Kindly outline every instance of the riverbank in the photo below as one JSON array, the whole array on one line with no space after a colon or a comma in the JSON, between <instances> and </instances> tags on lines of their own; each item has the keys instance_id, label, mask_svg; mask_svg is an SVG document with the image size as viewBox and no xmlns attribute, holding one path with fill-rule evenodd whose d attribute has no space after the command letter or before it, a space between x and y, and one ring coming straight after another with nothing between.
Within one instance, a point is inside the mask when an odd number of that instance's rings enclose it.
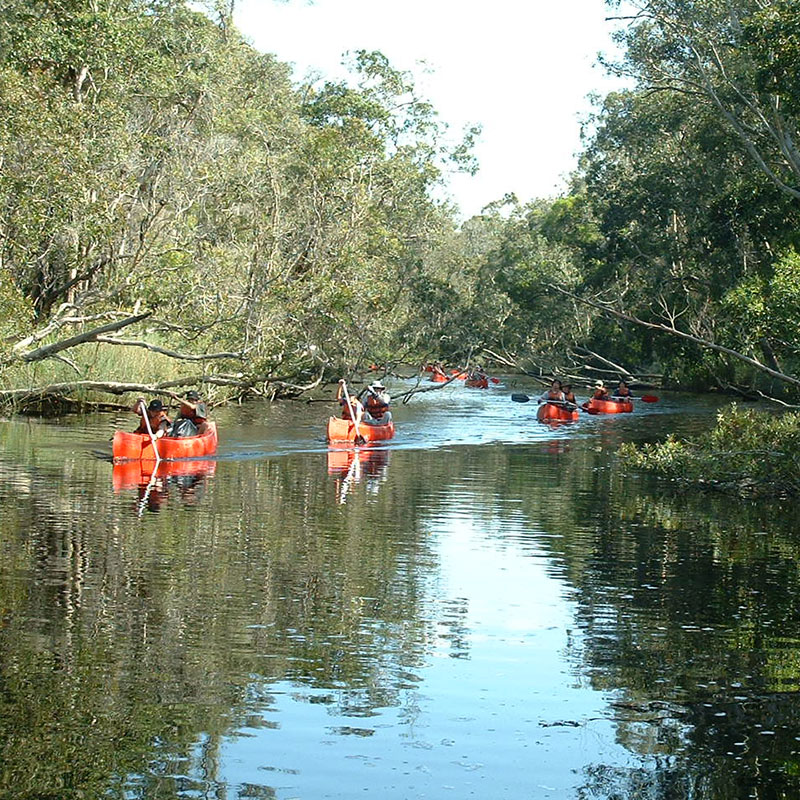
<instances>
[{"instance_id":1,"label":"riverbank","mask_svg":"<svg viewBox=\"0 0 800 800\"><path fill-rule=\"evenodd\" d=\"M716 425L710 433L691 439L681 439L671 433L663 442L639 445L625 442L620 449L620 456L627 469L647 471L683 485L757 497L795 496L800 493L800 414L793 412L778 414L741 408L733 404L719 412Z\"/></svg>"}]
</instances>

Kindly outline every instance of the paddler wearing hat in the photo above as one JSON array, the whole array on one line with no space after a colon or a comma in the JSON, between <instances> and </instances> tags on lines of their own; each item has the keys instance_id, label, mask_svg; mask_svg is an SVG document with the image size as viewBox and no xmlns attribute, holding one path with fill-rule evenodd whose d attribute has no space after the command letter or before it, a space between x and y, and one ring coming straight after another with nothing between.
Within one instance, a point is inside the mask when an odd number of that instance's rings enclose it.
<instances>
[{"instance_id":1,"label":"paddler wearing hat","mask_svg":"<svg viewBox=\"0 0 800 800\"><path fill-rule=\"evenodd\" d=\"M167 433L172 423L167 415L162 401L158 398L152 399L146 406L144 398L139 397L131 410L142 418L134 433L141 434L148 434L151 430L155 438L159 438Z\"/></svg>"},{"instance_id":2,"label":"paddler wearing hat","mask_svg":"<svg viewBox=\"0 0 800 800\"><path fill-rule=\"evenodd\" d=\"M609 400L609 394L608 390L605 386L603 381L598 379L595 383L592 398L599 400Z\"/></svg>"},{"instance_id":3,"label":"paddler wearing hat","mask_svg":"<svg viewBox=\"0 0 800 800\"><path fill-rule=\"evenodd\" d=\"M365 424L381 425L388 424L392 417L389 407L391 400L386 388L381 380L376 380L362 390L358 397L364 405L365 412L363 419Z\"/></svg>"}]
</instances>

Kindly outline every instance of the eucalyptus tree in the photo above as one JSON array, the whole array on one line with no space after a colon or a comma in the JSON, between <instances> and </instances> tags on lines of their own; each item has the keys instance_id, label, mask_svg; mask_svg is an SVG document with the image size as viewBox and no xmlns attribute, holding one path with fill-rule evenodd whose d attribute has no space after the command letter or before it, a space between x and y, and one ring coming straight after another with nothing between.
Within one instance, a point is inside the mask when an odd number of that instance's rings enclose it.
<instances>
[{"instance_id":1,"label":"eucalyptus tree","mask_svg":"<svg viewBox=\"0 0 800 800\"><path fill-rule=\"evenodd\" d=\"M758 167L783 191L795 199L800 199L800 151L798 147L800 113L795 76L800 53L800 37L797 32L800 12L794 0L699 0L690 4L676 0L633 0L634 15L625 18L629 24L619 32L619 39L625 48L625 57L615 68L635 77L642 87L654 91L666 90L684 95L692 101L708 107L720 123L733 132ZM618 0L609 3L618 8Z\"/></svg>"}]
</instances>

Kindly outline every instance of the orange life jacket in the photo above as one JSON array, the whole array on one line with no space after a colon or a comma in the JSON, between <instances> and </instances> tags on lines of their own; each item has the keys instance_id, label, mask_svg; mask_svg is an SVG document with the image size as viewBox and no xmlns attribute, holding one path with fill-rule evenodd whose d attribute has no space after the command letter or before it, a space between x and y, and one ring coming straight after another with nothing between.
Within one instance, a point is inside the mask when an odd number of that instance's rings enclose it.
<instances>
[{"instance_id":1,"label":"orange life jacket","mask_svg":"<svg viewBox=\"0 0 800 800\"><path fill-rule=\"evenodd\" d=\"M352 418L350 407L345 397L341 397L339 401L342 409L342 419L351 420ZM359 400L355 397L351 396L351 401L354 412L357 414L359 406L361 405Z\"/></svg>"},{"instance_id":2,"label":"orange life jacket","mask_svg":"<svg viewBox=\"0 0 800 800\"><path fill-rule=\"evenodd\" d=\"M151 428L154 434L161 428L168 428L172 423L166 413L162 410L154 417L148 417ZM147 426L144 418L142 416L138 428L133 432L139 434L147 434L148 432Z\"/></svg>"},{"instance_id":3,"label":"orange life jacket","mask_svg":"<svg viewBox=\"0 0 800 800\"><path fill-rule=\"evenodd\" d=\"M593 394L593 398L601 400L608 399L609 396L607 388L597 388Z\"/></svg>"},{"instance_id":4,"label":"orange life jacket","mask_svg":"<svg viewBox=\"0 0 800 800\"><path fill-rule=\"evenodd\" d=\"M389 406L381 399L370 392L366 396L364 405L367 412L375 419L381 419Z\"/></svg>"}]
</instances>

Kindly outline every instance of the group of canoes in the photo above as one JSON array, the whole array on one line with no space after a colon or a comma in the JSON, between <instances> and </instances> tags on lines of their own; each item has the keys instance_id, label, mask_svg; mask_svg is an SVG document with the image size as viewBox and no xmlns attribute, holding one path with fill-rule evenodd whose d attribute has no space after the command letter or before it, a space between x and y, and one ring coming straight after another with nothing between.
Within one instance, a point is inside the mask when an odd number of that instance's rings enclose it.
<instances>
[{"instance_id":1,"label":"group of canoes","mask_svg":"<svg viewBox=\"0 0 800 800\"><path fill-rule=\"evenodd\" d=\"M115 434L112 448L113 460L117 463L129 461L153 461L201 458L215 454L218 441L215 423L207 419L206 407L196 391L189 391L184 398L179 398L179 413L174 421L170 420L161 400L155 399L146 405L144 399L139 399L132 410L141 417L138 428L132 433L119 431ZM356 395L351 394L344 380L340 380L336 397L342 416L330 416L327 427L327 441L360 444L391 439L396 431L389 406L391 399L382 381L375 380ZM540 396L537 418L544 422L577 421L581 410L590 413L619 413L633 411L633 398L627 384L622 380L611 394L600 379L596 382L593 393L587 401L579 405L570 385L554 380L549 389ZM490 378L479 366L474 372L464 375L467 384L488 388ZM441 382L462 376L456 373L446 374L439 363L432 367L432 380Z\"/></svg>"},{"instance_id":2,"label":"group of canoes","mask_svg":"<svg viewBox=\"0 0 800 800\"><path fill-rule=\"evenodd\" d=\"M540 404L537 413L537 419L543 422L575 421L579 418L580 410L595 414L629 413L633 411L633 397L627 383L621 379L612 394L601 380L596 380L591 397L582 404L578 404L570 384L563 384L557 379L551 383L551 387L538 398Z\"/></svg>"},{"instance_id":3,"label":"group of canoes","mask_svg":"<svg viewBox=\"0 0 800 800\"><path fill-rule=\"evenodd\" d=\"M499 382L497 378L490 378L481 365L478 365L469 370L452 369L448 374L441 362L437 362L423 366L423 371L431 373L430 382L443 383L455 380L463 380L466 386L471 388L488 389L490 384Z\"/></svg>"}]
</instances>

